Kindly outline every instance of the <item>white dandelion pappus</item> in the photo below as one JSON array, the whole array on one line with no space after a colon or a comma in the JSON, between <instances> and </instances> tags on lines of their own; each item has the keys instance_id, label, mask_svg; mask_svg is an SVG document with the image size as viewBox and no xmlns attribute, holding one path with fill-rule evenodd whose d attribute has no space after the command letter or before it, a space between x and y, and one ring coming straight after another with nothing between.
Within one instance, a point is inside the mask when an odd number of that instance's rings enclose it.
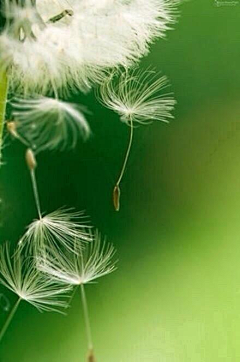
<instances>
[{"instance_id":1,"label":"white dandelion pappus","mask_svg":"<svg viewBox=\"0 0 240 362\"><path fill-rule=\"evenodd\" d=\"M23 300L31 304L39 310L42 311L58 311L58 308L65 308L68 306L67 302L63 298L65 293L72 289L68 287L64 287L58 283L53 281L37 269L34 261L30 258L24 258L22 254L17 250L12 257L10 253L10 245L7 243L0 247L0 283L18 296L19 300Z\"/></svg>"},{"instance_id":2,"label":"white dandelion pappus","mask_svg":"<svg viewBox=\"0 0 240 362\"><path fill-rule=\"evenodd\" d=\"M59 209L39 219L32 222L29 226L26 232L20 240L18 244L19 249L21 250L26 247L33 254L45 253L45 248L52 247L58 249L65 248L71 252L75 253L82 248L82 242L87 242L92 239L89 233L90 225L89 227L88 221L83 212L73 212L67 209ZM78 244L74 245L74 239L78 239Z\"/></svg>"},{"instance_id":3,"label":"white dandelion pappus","mask_svg":"<svg viewBox=\"0 0 240 362\"><path fill-rule=\"evenodd\" d=\"M66 69L64 72L64 59L61 59L62 47L55 43L56 38L61 40L62 29L53 23L46 24L43 20L36 7L36 1L27 1L27 3L21 3L14 1L11 6L7 6L11 11L5 11L6 20L6 26L0 38L0 47L1 53L8 53L8 65L0 64L8 68L12 84L24 93L35 92L45 93L49 90L55 90L59 87L64 87L66 84ZM5 4L9 4L9 0L5 0Z\"/></svg>"},{"instance_id":4,"label":"white dandelion pappus","mask_svg":"<svg viewBox=\"0 0 240 362\"><path fill-rule=\"evenodd\" d=\"M23 41L25 37L34 38L33 27L35 23L39 24L40 28L44 28L44 23L35 8L34 4L34 0L25 0L24 4L16 0L4 0L2 7L2 12L7 21L7 31L14 37L22 41Z\"/></svg>"},{"instance_id":5,"label":"white dandelion pappus","mask_svg":"<svg viewBox=\"0 0 240 362\"><path fill-rule=\"evenodd\" d=\"M36 97L38 98L26 99L16 98L11 104L13 108L12 115L17 122L16 125L17 132L28 141L29 145L37 152L45 150L53 150L57 148L61 150L75 147L80 136L85 140L88 138L91 132L87 120L82 112L87 110L82 106L61 101L57 99L45 97Z\"/></svg>"},{"instance_id":6,"label":"white dandelion pappus","mask_svg":"<svg viewBox=\"0 0 240 362\"><path fill-rule=\"evenodd\" d=\"M174 109L175 101L171 94L160 93L168 86L168 81L165 76L158 78L156 73L151 71L139 71L131 72L125 71L120 73L117 75L111 75L103 84L100 88L100 101L108 108L114 111L120 115L120 119L128 124L132 122L143 124L147 124L155 120L167 122L169 118L173 118L171 111Z\"/></svg>"},{"instance_id":7,"label":"white dandelion pappus","mask_svg":"<svg viewBox=\"0 0 240 362\"><path fill-rule=\"evenodd\" d=\"M128 66L137 60L148 52L149 45L156 36L164 37L166 30L168 29L167 24L174 21L175 17L173 8L176 3L175 1L138 0L134 0L128 1L124 0L116 1L110 0L97 2L93 0L78 1L78 10L75 11L76 15L72 20L72 23L79 31L83 40L86 44L86 60L93 64L101 64L106 67L115 67L119 65Z\"/></svg>"},{"instance_id":8,"label":"white dandelion pappus","mask_svg":"<svg viewBox=\"0 0 240 362\"><path fill-rule=\"evenodd\" d=\"M62 283L72 285L84 285L113 272L116 268L116 261L112 261L116 251L114 247L104 241L102 242L100 234L97 231L90 241L83 246L82 250L77 253L62 252L55 249L49 249L44 255L37 258L37 266L40 271L47 274L53 281L55 280ZM78 241L76 238L74 242L76 250Z\"/></svg>"},{"instance_id":9,"label":"white dandelion pappus","mask_svg":"<svg viewBox=\"0 0 240 362\"><path fill-rule=\"evenodd\" d=\"M79 0L60 1L52 0L36 0L36 5L20 6L15 2L12 10L5 16L10 18L0 38L0 48L2 54L8 54L6 66L1 60L1 67L8 67L13 85L25 93L32 91L44 93L50 90L61 90L69 86L78 88L84 91L93 83L101 81L104 76L104 69L121 65L128 66L137 60L148 52L150 43L158 36L164 37L169 24L175 21L175 7L178 2L174 0L133 0L129 1L123 0L116 1L110 0L101 1ZM21 24L28 24L19 26L18 13L20 14ZM12 28L20 29L16 32L11 32Z\"/></svg>"}]
</instances>

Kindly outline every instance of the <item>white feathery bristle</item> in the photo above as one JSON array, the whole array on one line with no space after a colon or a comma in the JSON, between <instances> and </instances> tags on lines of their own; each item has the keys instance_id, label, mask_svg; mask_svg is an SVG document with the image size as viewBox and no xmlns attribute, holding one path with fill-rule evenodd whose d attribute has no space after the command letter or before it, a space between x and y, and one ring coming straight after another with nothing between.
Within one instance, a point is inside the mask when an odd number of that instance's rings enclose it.
<instances>
[{"instance_id":1,"label":"white feathery bristle","mask_svg":"<svg viewBox=\"0 0 240 362\"><path fill-rule=\"evenodd\" d=\"M30 145L37 152L45 150L53 150L57 148L61 150L75 147L80 136L82 136L85 141L90 134L90 128L86 119L82 111L85 108L78 105L61 101L57 99L44 97L37 97L39 98L25 99L16 99L12 102L13 110L12 114L17 123L17 131Z\"/></svg>"},{"instance_id":2,"label":"white feathery bristle","mask_svg":"<svg viewBox=\"0 0 240 362\"><path fill-rule=\"evenodd\" d=\"M129 123L133 121L142 124L147 124L155 120L167 122L169 118L173 118L171 113L174 108L175 101L171 94L162 93L168 84L168 80L165 76L159 77L155 72L146 70L148 71L126 71L111 75L102 85L100 88L100 101L108 108L119 114L123 122Z\"/></svg>"},{"instance_id":3,"label":"white feathery bristle","mask_svg":"<svg viewBox=\"0 0 240 362\"><path fill-rule=\"evenodd\" d=\"M32 27L37 25L43 28L44 23L38 13L34 5L32 0L25 0L21 6L21 1L13 0L4 0L2 6L2 12L7 21L7 28L8 32L14 36L18 37L20 35L19 40L23 40L21 36L25 37L26 36L32 36ZM16 33L20 30L20 34Z\"/></svg>"},{"instance_id":4,"label":"white feathery bristle","mask_svg":"<svg viewBox=\"0 0 240 362\"><path fill-rule=\"evenodd\" d=\"M60 91L69 87L86 91L94 83L101 82L105 75L103 71L120 66L127 67L148 53L150 43L157 37L164 37L169 27L176 19L175 8L178 1L174 0L97 0L81 0L58 1L54 0L36 0L36 7L28 5L21 6L14 4L14 11L10 11L8 16L13 18L7 25L0 38L0 48L2 54L8 54L8 60L7 65L11 73L12 85L25 93L34 92L46 93L53 90ZM0 60L0 67L6 67L6 63ZM18 46L13 45L17 42Z\"/></svg>"},{"instance_id":5,"label":"white feathery bristle","mask_svg":"<svg viewBox=\"0 0 240 362\"><path fill-rule=\"evenodd\" d=\"M87 219L82 212L73 212L67 209L59 209L39 219L32 222L29 226L26 232L20 240L18 246L21 251L24 247L32 256L41 253L45 253L45 249L51 247L58 249L65 248L71 252L76 253L82 248L82 243L91 240L91 236L89 232L90 227ZM79 241L76 244L74 241L75 239Z\"/></svg>"},{"instance_id":6,"label":"white feathery bristle","mask_svg":"<svg viewBox=\"0 0 240 362\"><path fill-rule=\"evenodd\" d=\"M116 269L116 263L113 259L116 251L113 245L106 243L106 241L102 241L100 235L97 231L90 241L85 244L83 249L78 254L65 251L63 252L56 249L48 249L44 255L37 258L37 266L40 271L47 274L51 279L65 284L76 285L86 284L91 282L112 272ZM77 238L74 243L78 243Z\"/></svg>"},{"instance_id":7,"label":"white feathery bristle","mask_svg":"<svg viewBox=\"0 0 240 362\"><path fill-rule=\"evenodd\" d=\"M39 310L44 311L61 311L57 308L66 308L68 305L67 301L63 299L64 295L65 294L72 289L68 286L63 286L63 285L53 281L37 269L34 260L30 258L24 258L19 251L15 252L13 256L10 253L10 247L8 242L0 247L0 283L14 293L18 295L19 298L31 304Z\"/></svg>"}]
</instances>

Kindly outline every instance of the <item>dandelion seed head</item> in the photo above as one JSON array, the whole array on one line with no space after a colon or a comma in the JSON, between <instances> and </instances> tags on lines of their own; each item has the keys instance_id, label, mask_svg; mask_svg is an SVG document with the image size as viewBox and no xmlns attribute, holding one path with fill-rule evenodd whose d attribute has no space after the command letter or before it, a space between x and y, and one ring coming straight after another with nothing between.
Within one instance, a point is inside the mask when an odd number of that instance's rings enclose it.
<instances>
[{"instance_id":1,"label":"dandelion seed head","mask_svg":"<svg viewBox=\"0 0 240 362\"><path fill-rule=\"evenodd\" d=\"M66 308L68 305L65 299L65 294L70 291L70 287L61 285L60 284L49 279L36 268L35 263L31 258L23 258L23 256L19 250L14 253L12 256L10 252L10 247L8 242L0 247L0 283L14 293L18 295L19 298L31 304L38 309L44 311L58 311L58 308Z\"/></svg>"},{"instance_id":2,"label":"dandelion seed head","mask_svg":"<svg viewBox=\"0 0 240 362\"><path fill-rule=\"evenodd\" d=\"M174 0L135 0L128 1L124 0L81 0L58 1L54 0L36 0L36 6L29 0L22 7L16 2L4 13L8 20L5 28L0 38L0 48L3 58L0 63L0 67L7 67L12 76L12 85L25 93L32 92L38 92L45 94L50 90L56 89L60 92L64 88L77 88L84 91L90 88L93 83L101 81L105 75L105 70L114 67L123 66L128 67L148 53L149 46L156 37L164 37L167 31L176 18L175 9L178 2ZM5 4L10 4L9 0L5 0Z\"/></svg>"}]
</instances>

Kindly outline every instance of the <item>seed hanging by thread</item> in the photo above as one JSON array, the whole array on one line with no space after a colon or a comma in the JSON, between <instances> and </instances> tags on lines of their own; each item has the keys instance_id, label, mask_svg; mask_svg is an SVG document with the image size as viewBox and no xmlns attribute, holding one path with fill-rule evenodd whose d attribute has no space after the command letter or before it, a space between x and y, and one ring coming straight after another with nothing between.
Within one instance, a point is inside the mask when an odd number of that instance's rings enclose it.
<instances>
[{"instance_id":1,"label":"seed hanging by thread","mask_svg":"<svg viewBox=\"0 0 240 362\"><path fill-rule=\"evenodd\" d=\"M114 187L113 194L113 203L115 210L115 211L119 211L120 209L120 201L121 191L119 185L117 185Z\"/></svg>"}]
</instances>

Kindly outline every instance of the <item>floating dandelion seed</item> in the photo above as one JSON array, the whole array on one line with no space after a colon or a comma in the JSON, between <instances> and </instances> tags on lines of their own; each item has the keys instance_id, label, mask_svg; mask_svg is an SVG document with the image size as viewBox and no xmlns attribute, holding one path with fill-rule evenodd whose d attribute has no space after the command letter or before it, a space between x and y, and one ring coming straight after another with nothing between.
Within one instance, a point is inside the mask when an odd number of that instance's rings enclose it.
<instances>
[{"instance_id":1,"label":"floating dandelion seed","mask_svg":"<svg viewBox=\"0 0 240 362\"><path fill-rule=\"evenodd\" d=\"M0 332L0 340L2 339L21 301L25 301L31 304L39 310L42 311L60 311L59 308L65 308L69 305L64 299L64 295L71 290L71 286L64 286L48 278L35 267L35 262L30 258L24 258L18 250L15 254L11 257L9 244L7 243L0 247L0 283L18 296L18 300L12 309L3 327Z\"/></svg>"},{"instance_id":2,"label":"floating dandelion seed","mask_svg":"<svg viewBox=\"0 0 240 362\"><path fill-rule=\"evenodd\" d=\"M111 75L103 84L100 88L100 101L108 108L119 114L121 121L129 125L130 127L130 134L129 141L122 168L120 174L113 191L113 204L116 211L119 211L120 207L120 184L127 166L128 161L133 140L133 133L134 123L143 125L148 124L156 120L166 122L173 117L171 113L174 108L175 101L171 94L160 93L167 87L168 82L166 77L157 78L156 73L152 71L136 71L130 72L126 71L116 75Z\"/></svg>"},{"instance_id":3,"label":"floating dandelion seed","mask_svg":"<svg viewBox=\"0 0 240 362\"><path fill-rule=\"evenodd\" d=\"M59 248L63 247L74 253L81 249L81 245L80 240L84 242L91 240L91 236L89 234L89 226L87 218L83 212L76 212L66 209L59 209L32 222L29 226L26 232L20 240L19 245L20 249L27 247L34 255L40 252L44 252L46 247L52 247ZM74 246L73 240L78 239L78 244Z\"/></svg>"},{"instance_id":4,"label":"floating dandelion seed","mask_svg":"<svg viewBox=\"0 0 240 362\"><path fill-rule=\"evenodd\" d=\"M92 241L86 242L79 252L79 239L73 237L72 243L73 253L70 251L62 253L60 249L46 249L46 256L40 257L38 263L38 268L43 272L48 274L53 280L57 280L67 284L76 285L87 284L112 272L116 269L116 262L112 261L115 254L115 249L111 244L107 244L105 240L102 242L100 234L96 231L95 235L89 234L89 239Z\"/></svg>"},{"instance_id":5,"label":"floating dandelion seed","mask_svg":"<svg viewBox=\"0 0 240 362\"><path fill-rule=\"evenodd\" d=\"M75 286L80 286L87 335L88 341L88 361L95 361L93 346L91 329L88 308L87 300L85 292L84 285L92 282L99 278L111 273L116 269L116 261L112 260L115 254L115 249L111 244L107 244L104 240L102 244L100 235L97 231L91 241L85 244L82 250L78 254L74 253L63 253L56 249L48 249L44 255L37 258L37 266L40 271L47 274L53 281L61 282L64 284ZM77 239L74 240L74 248L77 249L78 245Z\"/></svg>"},{"instance_id":6,"label":"floating dandelion seed","mask_svg":"<svg viewBox=\"0 0 240 362\"><path fill-rule=\"evenodd\" d=\"M61 150L75 147L80 135L85 139L90 136L90 128L82 111L86 111L87 110L83 107L51 98L42 97L31 99L16 99L12 102L13 110L12 114L14 119L16 120L16 127L17 134L27 141L30 146L37 152L45 150L53 150L57 148Z\"/></svg>"},{"instance_id":7,"label":"floating dandelion seed","mask_svg":"<svg viewBox=\"0 0 240 362\"><path fill-rule=\"evenodd\" d=\"M40 272L35 266L34 261L29 258L23 260L23 257L19 251L15 252L11 257L9 244L7 243L0 247L0 282L6 287L19 296L19 298L28 302L40 310L50 311L55 310L55 307L67 307L67 303L56 298L62 294L62 293L69 290L69 288L61 286L61 288L59 283L55 283Z\"/></svg>"},{"instance_id":8,"label":"floating dandelion seed","mask_svg":"<svg viewBox=\"0 0 240 362\"><path fill-rule=\"evenodd\" d=\"M148 124L153 121L157 121L168 122L168 119L173 117L171 113L176 102L175 101L171 94L161 93L168 85L167 77L164 76L159 78L156 72L146 70L148 71L134 71L130 72L126 71L118 74L112 74L103 84L100 88L100 99L105 106L119 114L121 120L131 126L131 123Z\"/></svg>"},{"instance_id":9,"label":"floating dandelion seed","mask_svg":"<svg viewBox=\"0 0 240 362\"><path fill-rule=\"evenodd\" d=\"M47 215L43 216L41 209L39 194L35 171L37 164L34 152L29 148L26 152L26 162L30 173L34 197L39 219L32 222L23 236L18 243L19 249L27 248L30 253L35 255L40 252L44 253L46 247L54 247L58 248L63 247L71 251L76 252L81 249L81 243L78 243L78 248L76 248L76 244L73 243L74 238L86 242L91 240L91 235L88 233L91 228L87 216L84 215L84 212L74 212L69 209L65 209L63 208L55 211ZM14 122L8 122L8 130L14 135L16 132Z\"/></svg>"}]
</instances>

